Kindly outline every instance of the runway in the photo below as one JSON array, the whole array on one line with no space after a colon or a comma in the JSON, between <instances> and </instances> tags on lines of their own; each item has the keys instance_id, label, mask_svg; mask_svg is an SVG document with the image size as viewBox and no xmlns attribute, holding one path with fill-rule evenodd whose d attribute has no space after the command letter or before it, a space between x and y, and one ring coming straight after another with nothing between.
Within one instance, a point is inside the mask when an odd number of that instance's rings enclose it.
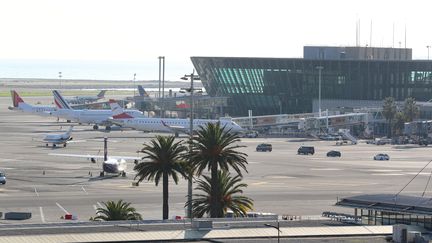
<instances>
[{"instance_id":1,"label":"runway","mask_svg":"<svg viewBox=\"0 0 432 243\"><path fill-rule=\"evenodd\" d=\"M155 134L136 131L93 131L91 126L75 125L73 135L74 140L65 148L48 148L38 140L45 134L67 129L70 124L58 122L53 118L30 115L19 112L10 111L6 108L11 104L10 98L0 98L0 170L6 173L7 185L0 185L0 212L19 211L32 211L32 219L24 221L0 220L0 224L65 222L60 217L67 213L75 214L80 222L95 216L95 209L104 201L121 199L131 203L145 219L162 219L162 185L156 187L153 182L143 182L137 187L131 186L135 175L132 162L128 163L127 177L98 178L101 163L92 163L86 159L52 156L47 154L52 153L85 154L102 154L103 146L102 140L105 136L109 138L109 155L137 156L136 151L153 138ZM244 182L249 185L243 193L254 200L255 211L304 216L311 215L319 215L324 211L353 212L342 208L333 206L338 198L360 194L383 193L397 193L431 158L431 147L383 145L379 146L362 143L355 145L336 146L333 141L319 141L290 138L242 138L240 144L246 146L239 150L248 154L248 173L244 173ZM177 185L170 179L169 195L170 217L177 215L184 216L187 190L187 182L183 180ZM420 196L424 190L432 168L426 168L402 193ZM302 145L314 145L316 153L312 156L297 155L297 148ZM269 143L273 145L273 152L256 152L255 147L261 143ZM388 153L391 161L374 161L372 157L378 153ZM339 150L342 154L342 158L327 158L326 153L331 150ZM50 97L25 98L30 103L41 101L47 103ZM431 196L430 190L426 190L426 196Z\"/></svg>"}]
</instances>

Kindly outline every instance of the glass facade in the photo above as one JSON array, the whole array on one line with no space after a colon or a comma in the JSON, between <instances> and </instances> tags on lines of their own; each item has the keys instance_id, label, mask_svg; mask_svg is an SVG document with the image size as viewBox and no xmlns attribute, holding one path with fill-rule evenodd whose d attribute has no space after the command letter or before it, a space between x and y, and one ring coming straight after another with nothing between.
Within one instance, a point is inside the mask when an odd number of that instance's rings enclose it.
<instances>
[{"instance_id":1,"label":"glass facade","mask_svg":"<svg viewBox=\"0 0 432 243\"><path fill-rule=\"evenodd\" d=\"M421 215L389 211L373 210L358 209L355 211L360 211L361 223L365 225L390 225L399 224L412 225L419 226L431 230L432 228L432 219L431 215Z\"/></svg>"},{"instance_id":2,"label":"glass facade","mask_svg":"<svg viewBox=\"0 0 432 243\"><path fill-rule=\"evenodd\" d=\"M318 98L318 84L319 78L317 67L322 65L321 86L321 99L348 99L371 100L382 100L386 97L391 96L398 100L403 100L408 97L413 97L419 101L426 101L432 99L432 61L422 60L320 60L296 58L244 58L222 57L190 57L207 92L212 96L224 96L230 98L226 112L232 116L248 116L248 110L252 110L254 115L305 113L312 111L312 100Z\"/></svg>"}]
</instances>

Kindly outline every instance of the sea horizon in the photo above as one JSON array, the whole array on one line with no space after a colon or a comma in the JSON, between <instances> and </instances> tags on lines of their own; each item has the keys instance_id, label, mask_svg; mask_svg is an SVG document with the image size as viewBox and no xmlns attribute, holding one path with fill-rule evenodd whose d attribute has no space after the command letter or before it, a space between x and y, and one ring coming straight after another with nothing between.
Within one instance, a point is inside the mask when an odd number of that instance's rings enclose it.
<instances>
[{"instance_id":1,"label":"sea horizon","mask_svg":"<svg viewBox=\"0 0 432 243\"><path fill-rule=\"evenodd\" d=\"M145 61L123 61L101 60L64 60L42 59L0 59L0 79L51 79L55 80L61 78L64 80L96 80L119 81L128 81L139 80L157 81L159 77L159 72L158 59L151 62ZM192 71L193 67L192 62L189 66L167 61L165 69L165 81L180 81L181 76Z\"/></svg>"}]
</instances>

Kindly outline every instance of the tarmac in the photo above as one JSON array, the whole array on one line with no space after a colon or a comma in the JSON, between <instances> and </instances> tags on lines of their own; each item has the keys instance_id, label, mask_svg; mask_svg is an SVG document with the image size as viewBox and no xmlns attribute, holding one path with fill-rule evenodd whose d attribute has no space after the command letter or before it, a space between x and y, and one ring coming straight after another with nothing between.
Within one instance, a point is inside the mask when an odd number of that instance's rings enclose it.
<instances>
[{"instance_id":1,"label":"tarmac","mask_svg":"<svg viewBox=\"0 0 432 243\"><path fill-rule=\"evenodd\" d=\"M143 182L137 187L132 185L135 175L132 162L128 162L127 177L110 177L100 178L101 163L92 163L86 159L52 156L48 153L87 154L103 154L103 137L109 137L109 155L135 156L142 145L154 138L155 134L136 131L95 131L89 126L75 124L73 135L74 139L66 148L48 148L40 141L45 134L54 134L66 130L70 124L48 117L43 117L11 111L6 108L11 105L11 98L1 97L0 102L0 170L6 173L7 185L0 185L0 212L22 211L32 213L32 218L24 221L0 220L0 225L7 225L31 223L61 223L66 221L61 217L69 212L77 218L74 222L84 222L95 215L95 210L102 202L121 199L131 203L145 219L162 219L162 186L155 186L154 182ZM422 147L415 145L372 145L361 142L357 145L336 146L334 141L322 141L294 138L259 138L242 138L240 144L246 146L239 150L248 154L248 173L244 173L244 183L249 184L243 193L254 200L254 210L260 212L271 212L280 215L300 216L304 219L319 218L323 211L334 211L353 214L352 210L333 206L339 198L360 194L397 193L430 161L431 147ZM170 217L185 215L185 205L187 190L187 182L182 180L176 185L170 180L169 195ZM425 190L432 168L427 168L401 193L420 196ZM302 145L310 145L315 147L316 153L311 156L297 155L297 149ZM273 145L273 152L256 152L255 147L261 143L269 143ZM51 103L51 97L25 98L26 102L47 104ZM390 157L390 161L374 161L373 156L379 153L387 153ZM329 150L339 150L342 154L342 158L330 158L325 156ZM425 196L431 196L428 186Z\"/></svg>"}]
</instances>

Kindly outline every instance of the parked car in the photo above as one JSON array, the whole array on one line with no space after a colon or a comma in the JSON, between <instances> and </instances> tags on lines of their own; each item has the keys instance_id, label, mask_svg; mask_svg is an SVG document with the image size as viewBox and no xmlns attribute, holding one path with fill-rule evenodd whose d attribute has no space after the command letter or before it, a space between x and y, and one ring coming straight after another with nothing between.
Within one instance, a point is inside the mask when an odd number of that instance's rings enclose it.
<instances>
[{"instance_id":1,"label":"parked car","mask_svg":"<svg viewBox=\"0 0 432 243\"><path fill-rule=\"evenodd\" d=\"M0 183L5 184L6 184L6 177L4 173L2 172L0 172Z\"/></svg>"},{"instance_id":2,"label":"parked car","mask_svg":"<svg viewBox=\"0 0 432 243\"><path fill-rule=\"evenodd\" d=\"M245 138L257 138L258 136L258 132L254 131L250 131L246 133L242 136Z\"/></svg>"},{"instance_id":3,"label":"parked car","mask_svg":"<svg viewBox=\"0 0 432 243\"><path fill-rule=\"evenodd\" d=\"M298 150L298 154L302 154L306 155L310 154L313 155L315 153L314 148L313 146L301 146Z\"/></svg>"},{"instance_id":4,"label":"parked car","mask_svg":"<svg viewBox=\"0 0 432 243\"><path fill-rule=\"evenodd\" d=\"M333 151L329 151L327 154L327 157L341 157L341 153L339 151L331 150Z\"/></svg>"},{"instance_id":5,"label":"parked car","mask_svg":"<svg viewBox=\"0 0 432 243\"><path fill-rule=\"evenodd\" d=\"M374 160L388 160L390 159L389 155L385 154L378 154L374 156Z\"/></svg>"},{"instance_id":6,"label":"parked car","mask_svg":"<svg viewBox=\"0 0 432 243\"><path fill-rule=\"evenodd\" d=\"M273 145L264 143L262 144L257 145L256 150L258 153L259 151L264 152L268 151L271 152L272 150L272 146Z\"/></svg>"}]
</instances>

